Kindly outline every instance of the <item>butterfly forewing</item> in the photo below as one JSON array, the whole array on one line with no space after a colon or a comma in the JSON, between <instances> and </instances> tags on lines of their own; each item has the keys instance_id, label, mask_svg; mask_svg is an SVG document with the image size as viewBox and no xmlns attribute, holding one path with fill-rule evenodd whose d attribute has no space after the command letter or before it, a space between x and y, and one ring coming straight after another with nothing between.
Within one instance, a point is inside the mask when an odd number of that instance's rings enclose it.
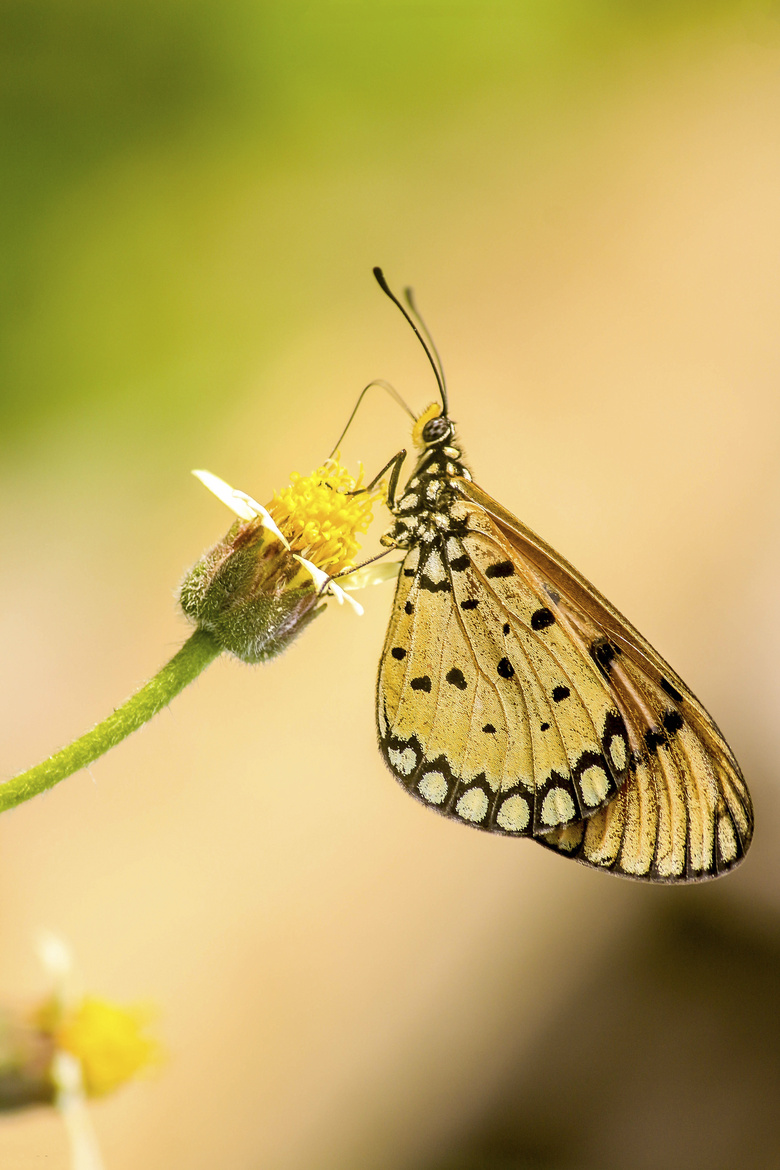
<instances>
[{"instance_id":1,"label":"butterfly forewing","mask_svg":"<svg viewBox=\"0 0 780 1170\"><path fill-rule=\"evenodd\" d=\"M412 525L423 534L413 544L403 564L379 674L378 715L381 748L392 771L413 794L440 811L485 829L517 835L536 835L583 819L613 798L628 774L629 738L606 681L581 646L578 634L555 617L555 591L529 578L510 545L484 510L453 496L438 505L446 524L429 525L425 519ZM418 501L439 471L435 465L412 479ZM416 519L407 495L398 503L404 526Z\"/></svg>"}]
</instances>

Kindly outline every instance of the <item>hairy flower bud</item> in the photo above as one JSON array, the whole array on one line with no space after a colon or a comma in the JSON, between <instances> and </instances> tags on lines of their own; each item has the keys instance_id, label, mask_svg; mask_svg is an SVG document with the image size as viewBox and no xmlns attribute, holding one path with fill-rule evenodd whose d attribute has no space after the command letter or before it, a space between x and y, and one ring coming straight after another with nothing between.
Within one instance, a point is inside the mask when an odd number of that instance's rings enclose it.
<instances>
[{"instance_id":1,"label":"hairy flower bud","mask_svg":"<svg viewBox=\"0 0 780 1170\"><path fill-rule=\"evenodd\" d=\"M224 649L247 663L263 662L281 652L324 608L327 595L349 601L359 612L363 612L330 578L348 568L359 547L356 534L365 532L370 524L372 507L380 492L356 491L358 484L337 461L331 460L308 477L293 475L291 485L272 500L267 509L205 471L194 473L241 517L222 540L205 553L187 575L180 589L179 599L184 612L201 628L210 632Z\"/></svg>"},{"instance_id":2,"label":"hairy flower bud","mask_svg":"<svg viewBox=\"0 0 780 1170\"><path fill-rule=\"evenodd\" d=\"M178 597L184 612L200 627L211 632L225 650L250 663L262 662L278 654L324 609L311 575L301 581L300 564L289 551L265 526L259 518L244 524L234 524L224 539L203 555L184 580Z\"/></svg>"}]
</instances>

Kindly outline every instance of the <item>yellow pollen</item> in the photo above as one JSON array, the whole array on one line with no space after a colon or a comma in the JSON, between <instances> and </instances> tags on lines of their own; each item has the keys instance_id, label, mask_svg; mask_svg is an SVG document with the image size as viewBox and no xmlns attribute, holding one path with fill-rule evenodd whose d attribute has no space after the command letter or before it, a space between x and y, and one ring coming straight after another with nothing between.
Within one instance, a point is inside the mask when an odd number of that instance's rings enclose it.
<instances>
[{"instance_id":1,"label":"yellow pollen","mask_svg":"<svg viewBox=\"0 0 780 1170\"><path fill-rule=\"evenodd\" d=\"M292 551L310 561L325 572L332 576L351 566L360 547L356 534L364 534L371 524L373 504L382 497L382 490L363 491L356 495L348 495L361 487L362 467L356 480L339 462L337 457L328 461L307 477L293 472L290 486L275 494L268 506L268 511L290 544Z\"/></svg>"}]
</instances>

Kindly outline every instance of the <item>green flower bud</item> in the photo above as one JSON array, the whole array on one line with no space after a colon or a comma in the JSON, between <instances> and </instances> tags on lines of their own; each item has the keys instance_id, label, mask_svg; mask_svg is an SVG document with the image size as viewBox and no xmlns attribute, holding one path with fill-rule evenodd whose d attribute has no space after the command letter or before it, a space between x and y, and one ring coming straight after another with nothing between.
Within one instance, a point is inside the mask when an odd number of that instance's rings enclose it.
<instances>
[{"instance_id":1,"label":"green flower bud","mask_svg":"<svg viewBox=\"0 0 780 1170\"><path fill-rule=\"evenodd\" d=\"M280 653L325 607L311 575L301 575L301 563L258 518L243 524L235 523L225 538L203 555L185 578L178 597L183 610L199 627L211 633L225 650L247 663L261 663Z\"/></svg>"}]
</instances>

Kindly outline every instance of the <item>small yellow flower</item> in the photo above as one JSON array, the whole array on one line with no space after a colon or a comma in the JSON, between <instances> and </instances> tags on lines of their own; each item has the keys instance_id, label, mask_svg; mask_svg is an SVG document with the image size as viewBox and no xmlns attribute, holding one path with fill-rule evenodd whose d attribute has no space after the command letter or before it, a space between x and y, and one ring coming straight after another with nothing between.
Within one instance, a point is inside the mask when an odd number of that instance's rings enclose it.
<instances>
[{"instance_id":1,"label":"small yellow flower","mask_svg":"<svg viewBox=\"0 0 780 1170\"><path fill-rule=\"evenodd\" d=\"M371 523L373 503L382 496L380 491L361 492L362 468L357 480L336 460L330 460L309 476L292 473L290 486L275 494L268 511L289 543L292 552L306 559L332 577L352 565L360 547L356 534L366 533Z\"/></svg>"},{"instance_id":2,"label":"small yellow flower","mask_svg":"<svg viewBox=\"0 0 780 1170\"><path fill-rule=\"evenodd\" d=\"M79 1061L85 1090L88 1096L103 1096L137 1076L160 1059L159 1047L143 1032L149 1021L149 1010L138 1006L124 1007L96 997L85 997L75 1009L66 1012L53 1033L55 1049L68 1052Z\"/></svg>"},{"instance_id":3,"label":"small yellow flower","mask_svg":"<svg viewBox=\"0 0 780 1170\"><path fill-rule=\"evenodd\" d=\"M152 1013L148 1007L124 1006L93 996L74 1000L69 988L72 977L72 959L65 941L47 931L41 931L38 941L39 954L54 984L51 993L28 1012L0 1008L0 1112L17 1111L34 1106L53 1106L62 1119L69 1144L71 1170L102 1170L103 1164L87 1098L107 1095L161 1061L158 1044L144 1033Z\"/></svg>"},{"instance_id":4,"label":"small yellow flower","mask_svg":"<svg viewBox=\"0 0 780 1170\"><path fill-rule=\"evenodd\" d=\"M364 491L337 459L331 459L308 476L292 475L290 486L274 496L267 508L205 470L193 473L240 518L222 541L206 552L186 576L178 597L185 614L216 639L223 649L250 663L265 661L282 652L322 609L329 594L342 603L347 599L359 614L363 610L331 578L351 567L359 548L358 535L366 532L371 522L373 505L382 495L381 490ZM366 582L354 577L350 587L358 587Z\"/></svg>"}]
</instances>

